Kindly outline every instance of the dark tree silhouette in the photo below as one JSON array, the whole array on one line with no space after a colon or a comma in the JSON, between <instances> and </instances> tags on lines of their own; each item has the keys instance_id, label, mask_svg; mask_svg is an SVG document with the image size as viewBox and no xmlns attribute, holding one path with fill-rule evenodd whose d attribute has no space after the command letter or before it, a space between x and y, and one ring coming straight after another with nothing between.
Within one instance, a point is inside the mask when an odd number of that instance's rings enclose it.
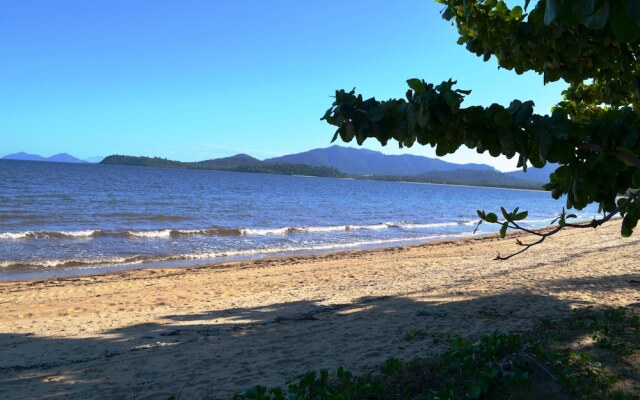
<instances>
[{"instance_id":1,"label":"dark tree silhouette","mask_svg":"<svg viewBox=\"0 0 640 400\"><path fill-rule=\"evenodd\" d=\"M376 138L383 146L393 139L406 148L416 144L433 146L439 156L453 153L462 145L493 156L518 157L518 166L526 170L528 163L539 169L549 162L559 165L544 187L557 199L566 194L566 209L581 209L592 203L599 204L602 216L586 224L568 223L575 216L562 210L551 232L528 231L519 222L527 217L527 212L502 210L501 216L478 210L482 222L500 224L503 238L509 228L527 231L539 237L532 243L517 242L523 247L519 253L567 227L597 227L617 215L623 216L621 234L626 237L631 235L640 217L640 203L632 189L640 187L640 62L640 3L636 0L542 0L509 8L503 0L436 0L445 6L441 16L456 26L459 34L458 42L486 61L495 56L500 67L517 72L534 71L543 75L545 83L563 79L569 84L561 102L554 106L549 115L535 114L533 101L512 100L511 105L461 106L468 91L453 88L456 82L451 80L434 85L420 79L409 79L405 98L381 101L344 90L336 90L335 101L322 119L337 127L333 140L356 141L361 144L368 138Z\"/></svg>"}]
</instances>

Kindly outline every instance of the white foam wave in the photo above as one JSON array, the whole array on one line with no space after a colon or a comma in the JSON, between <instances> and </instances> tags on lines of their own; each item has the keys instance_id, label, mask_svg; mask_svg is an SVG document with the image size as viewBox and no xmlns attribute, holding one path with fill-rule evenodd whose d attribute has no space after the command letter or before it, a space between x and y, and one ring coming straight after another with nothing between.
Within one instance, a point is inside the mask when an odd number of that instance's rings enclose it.
<instances>
[{"instance_id":1,"label":"white foam wave","mask_svg":"<svg viewBox=\"0 0 640 400\"><path fill-rule=\"evenodd\" d=\"M397 227L403 229L425 229L443 227L454 226L458 226L458 222L443 222L441 223L428 223L424 224L414 223L388 223L389 226Z\"/></svg>"},{"instance_id":2,"label":"white foam wave","mask_svg":"<svg viewBox=\"0 0 640 400\"><path fill-rule=\"evenodd\" d=\"M257 235L261 236L266 235L286 235L292 228L278 228L256 229L252 229L246 228L248 229L241 229L240 231L243 236L250 236Z\"/></svg>"},{"instance_id":3,"label":"white foam wave","mask_svg":"<svg viewBox=\"0 0 640 400\"><path fill-rule=\"evenodd\" d=\"M171 236L171 231L170 229L166 229L164 230L142 231L129 231L128 234L133 237L140 238L167 238Z\"/></svg>"},{"instance_id":4,"label":"white foam wave","mask_svg":"<svg viewBox=\"0 0 640 400\"><path fill-rule=\"evenodd\" d=\"M349 243L328 244L311 246L289 246L258 249L236 250L217 252L213 252L178 255L167 257L165 261L190 260L209 259L241 257L298 252L328 251L363 247L398 243L415 242L421 242L458 237L469 236L468 232L459 234L444 235L434 235L406 238L394 238L373 240L349 242Z\"/></svg>"},{"instance_id":5,"label":"white foam wave","mask_svg":"<svg viewBox=\"0 0 640 400\"><path fill-rule=\"evenodd\" d=\"M30 238L74 238L91 237L100 232L100 230L80 230L76 231L34 231L14 232L10 232L0 233L0 240L10 240Z\"/></svg>"},{"instance_id":6,"label":"white foam wave","mask_svg":"<svg viewBox=\"0 0 640 400\"><path fill-rule=\"evenodd\" d=\"M175 232L179 234L190 235L203 234L203 235L208 233L208 231L207 230L199 229L193 229L189 230L182 229L178 230L174 230L173 232Z\"/></svg>"},{"instance_id":7,"label":"white foam wave","mask_svg":"<svg viewBox=\"0 0 640 400\"><path fill-rule=\"evenodd\" d=\"M384 222L384 223L361 225L347 225L325 226L302 226L275 228L258 229L250 228L240 229L241 235L249 236L256 235L279 235L281 236L293 233L316 233L335 232L361 230L380 230L392 228L401 229L428 229L460 225L456 222L426 223L394 222Z\"/></svg>"},{"instance_id":8,"label":"white foam wave","mask_svg":"<svg viewBox=\"0 0 640 400\"><path fill-rule=\"evenodd\" d=\"M124 230L120 231L98 230L52 231L38 231L8 232L0 233L0 240L33 239L62 239L85 238L104 236L121 236L133 238L143 238L152 239L200 235L224 235L263 236L271 235L284 236L291 234L306 233L324 233L363 230L406 229L429 229L460 225L456 222L424 223L402 222L385 222L376 224L354 225L308 226L296 226L269 228L248 228L238 229L217 227L208 229L170 229L148 230Z\"/></svg>"},{"instance_id":9,"label":"white foam wave","mask_svg":"<svg viewBox=\"0 0 640 400\"><path fill-rule=\"evenodd\" d=\"M105 258L94 258L72 259L51 259L37 260L15 261L0 261L0 268L21 267L55 268L58 267L73 267L97 265L126 264L140 264L148 260L143 257L133 257L129 258L121 257L109 257Z\"/></svg>"},{"instance_id":10,"label":"white foam wave","mask_svg":"<svg viewBox=\"0 0 640 400\"><path fill-rule=\"evenodd\" d=\"M378 230L385 229L389 228L389 225L385 223L379 223L381 224L363 225L349 225L346 230Z\"/></svg>"},{"instance_id":11,"label":"white foam wave","mask_svg":"<svg viewBox=\"0 0 640 400\"><path fill-rule=\"evenodd\" d=\"M92 267L112 265L129 265L158 263L175 261L216 259L225 258L241 258L274 254L283 254L317 252L343 250L384 245L422 242L468 236L468 232L458 234L447 234L433 235L405 238L394 238L357 241L345 243L338 243L307 246L287 246L256 249L233 250L225 251L181 254L166 256L161 255L157 256L109 257L102 258L66 259L24 260L0 261L0 268L34 268L73 268Z\"/></svg>"},{"instance_id":12,"label":"white foam wave","mask_svg":"<svg viewBox=\"0 0 640 400\"><path fill-rule=\"evenodd\" d=\"M0 233L0 239L20 239L28 237L28 236L33 234L32 232L28 231L26 232L20 232L14 233L10 232L4 233Z\"/></svg>"},{"instance_id":13,"label":"white foam wave","mask_svg":"<svg viewBox=\"0 0 640 400\"><path fill-rule=\"evenodd\" d=\"M316 232L320 233L325 232L334 232L345 231L349 228L348 227L347 225L342 225L338 226L321 226L313 227L295 228L298 230L305 232L309 232L313 233Z\"/></svg>"},{"instance_id":14,"label":"white foam wave","mask_svg":"<svg viewBox=\"0 0 640 400\"><path fill-rule=\"evenodd\" d=\"M60 232L61 235L71 237L90 237L94 235L95 234L101 232L98 230L81 230L77 231L64 231Z\"/></svg>"}]
</instances>

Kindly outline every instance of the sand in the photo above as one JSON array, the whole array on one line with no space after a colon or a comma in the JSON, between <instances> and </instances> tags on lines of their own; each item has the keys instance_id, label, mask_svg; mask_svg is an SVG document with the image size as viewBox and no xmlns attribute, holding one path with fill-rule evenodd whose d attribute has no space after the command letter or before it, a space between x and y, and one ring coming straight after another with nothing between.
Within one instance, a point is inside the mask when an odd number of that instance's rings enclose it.
<instances>
[{"instance_id":1,"label":"sand","mask_svg":"<svg viewBox=\"0 0 640 400\"><path fill-rule=\"evenodd\" d=\"M507 254L517 249L513 238L486 237L391 248L212 265L180 269L140 270L92 276L0 283L0 395L6 399L98 398L119 399L163 399L180 393L182 398L228 398L254 384L277 385L294 375L308 370L343 366L357 373L369 371L389 357L411 358L441 351L438 335L452 333L472 335L495 330L526 331L534 328L543 317L561 318L577 307L638 306L640 302L640 234L627 239L619 237L619 221L598 228L566 230L521 255L507 261L494 261L495 253ZM427 335L407 341L403 335L411 328L422 329Z\"/></svg>"}]
</instances>

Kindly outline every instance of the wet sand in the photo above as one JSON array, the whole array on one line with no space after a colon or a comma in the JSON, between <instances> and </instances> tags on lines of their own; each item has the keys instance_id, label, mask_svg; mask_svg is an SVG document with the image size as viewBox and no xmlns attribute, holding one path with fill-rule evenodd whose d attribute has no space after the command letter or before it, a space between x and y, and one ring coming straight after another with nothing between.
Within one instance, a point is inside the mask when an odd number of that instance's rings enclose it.
<instances>
[{"instance_id":1,"label":"wet sand","mask_svg":"<svg viewBox=\"0 0 640 400\"><path fill-rule=\"evenodd\" d=\"M505 255L518 249L512 237L502 240L494 236L390 248L210 265L192 268L130 271L102 275L0 283L0 394L6 399L89 398L122 399L163 399L181 392L181 398L228 398L254 384L281 385L288 377L309 370L342 366L359 373L371 370L388 357L411 358L441 350L435 336L451 333L473 335L494 330L525 331L534 328L542 317L561 318L577 307L638 306L640 302L640 234L626 239L619 237L619 221L596 229L569 229L509 261L493 261L497 252ZM402 337L409 328L423 329L426 336L409 341Z\"/></svg>"}]
</instances>

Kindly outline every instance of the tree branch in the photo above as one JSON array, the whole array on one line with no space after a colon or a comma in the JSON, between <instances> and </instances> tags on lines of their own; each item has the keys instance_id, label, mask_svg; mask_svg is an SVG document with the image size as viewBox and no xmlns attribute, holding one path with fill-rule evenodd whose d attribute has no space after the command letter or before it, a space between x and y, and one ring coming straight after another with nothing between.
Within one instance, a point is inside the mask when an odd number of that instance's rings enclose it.
<instances>
[{"instance_id":1,"label":"tree branch","mask_svg":"<svg viewBox=\"0 0 640 400\"><path fill-rule=\"evenodd\" d=\"M546 238L555 234L564 228L559 226L551 231L546 233L542 233L533 231L535 235L540 236L540 239L534 242L526 244L516 239L517 244L523 247L520 251L516 252L504 257L498 253L494 260L504 261L509 259L526 251L530 248L534 246L542 243ZM523 230L526 232L532 232L529 230Z\"/></svg>"},{"instance_id":2,"label":"tree branch","mask_svg":"<svg viewBox=\"0 0 640 400\"><path fill-rule=\"evenodd\" d=\"M524 243L517 239L516 238L516 243L524 248L507 256L502 256L498 253L494 260L502 261L507 260L528 250L534 246L542 243L546 238L556 234L565 228L595 228L607 222L626 208L637 198L638 194L637 192L632 192L627 196L626 200L617 207L617 208L600 219L593 219L590 223L586 224L564 223L563 225L559 225L550 231L546 232L537 231L525 228L513 221L507 221L510 228L522 231L539 237L539 239L531 243ZM500 222L495 223L500 224Z\"/></svg>"}]
</instances>

